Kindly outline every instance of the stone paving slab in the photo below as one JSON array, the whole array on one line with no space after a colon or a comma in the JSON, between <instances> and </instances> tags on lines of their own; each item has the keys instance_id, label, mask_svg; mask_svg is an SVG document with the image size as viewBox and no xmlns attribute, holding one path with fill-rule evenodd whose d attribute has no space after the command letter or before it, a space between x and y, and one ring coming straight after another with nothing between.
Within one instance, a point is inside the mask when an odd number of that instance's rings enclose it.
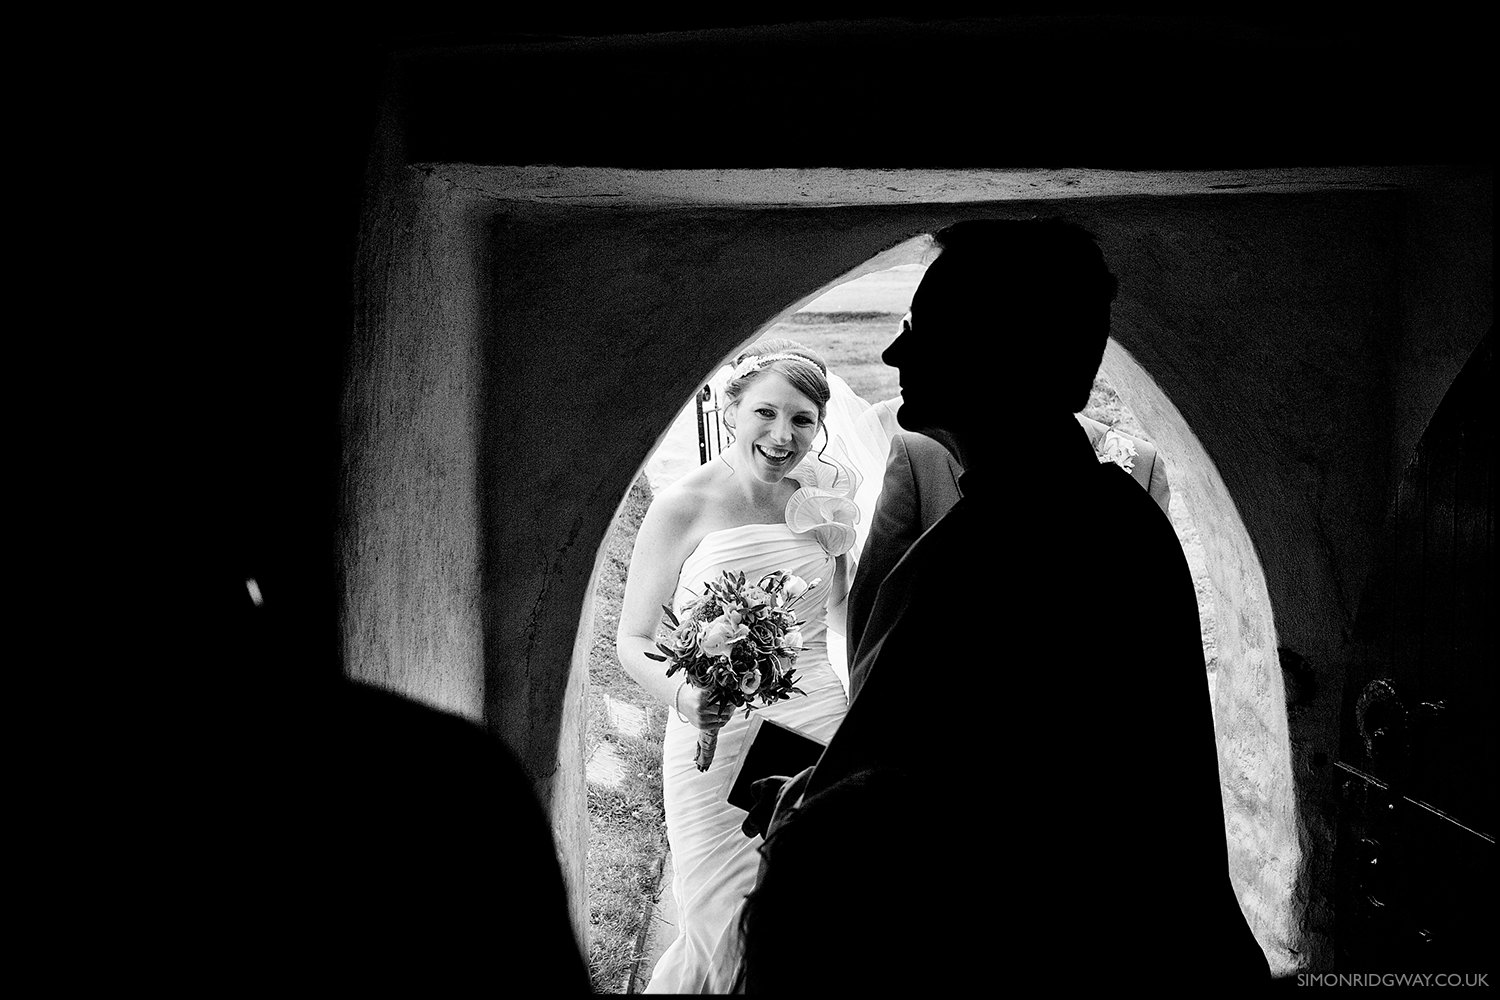
<instances>
[{"instance_id":1,"label":"stone paving slab","mask_svg":"<svg viewBox=\"0 0 1500 1000\"><path fill-rule=\"evenodd\" d=\"M618 787L624 779L624 765L613 745L608 742L601 742L596 747L586 763L586 777L587 781L606 785L610 787Z\"/></svg>"},{"instance_id":2,"label":"stone paving slab","mask_svg":"<svg viewBox=\"0 0 1500 1000\"><path fill-rule=\"evenodd\" d=\"M604 702L607 714L614 729L622 734L635 738L640 738L645 729L647 721L647 714L645 709L614 698L604 693Z\"/></svg>"}]
</instances>

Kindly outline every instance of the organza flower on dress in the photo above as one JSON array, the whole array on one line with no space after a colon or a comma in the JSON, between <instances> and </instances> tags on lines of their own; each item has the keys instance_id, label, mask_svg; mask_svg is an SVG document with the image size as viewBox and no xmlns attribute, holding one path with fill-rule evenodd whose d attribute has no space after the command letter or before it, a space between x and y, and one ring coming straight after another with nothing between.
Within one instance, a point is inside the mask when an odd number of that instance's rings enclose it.
<instances>
[{"instance_id":1,"label":"organza flower on dress","mask_svg":"<svg viewBox=\"0 0 1500 1000\"><path fill-rule=\"evenodd\" d=\"M855 527L861 519L861 513L853 498L861 483L860 475L852 468L826 455L811 453L787 475L801 485L788 501L785 510L785 520L790 529L799 534L811 534L830 555L835 557L843 555L853 549L857 535Z\"/></svg>"}]
</instances>

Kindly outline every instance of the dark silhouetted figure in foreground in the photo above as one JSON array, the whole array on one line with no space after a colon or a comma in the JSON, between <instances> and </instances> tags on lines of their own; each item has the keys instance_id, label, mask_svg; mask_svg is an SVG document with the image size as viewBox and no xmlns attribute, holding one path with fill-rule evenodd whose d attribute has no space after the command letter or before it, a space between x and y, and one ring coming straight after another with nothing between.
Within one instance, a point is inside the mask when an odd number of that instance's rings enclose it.
<instances>
[{"instance_id":1,"label":"dark silhouetted figure in foreground","mask_svg":"<svg viewBox=\"0 0 1500 1000\"><path fill-rule=\"evenodd\" d=\"M574 933L554 836L530 780L503 741L466 719L422 705L406 697L334 676L299 657L289 637L256 621L277 613L270 594L265 608L253 609L240 624L248 635L240 676L254 679L254 717L232 732L243 752L243 779L228 786L233 810L225 831L241 845L220 858L223 868L202 872L207 894L212 897L213 956L185 955L206 962L214 983L293 984L417 995L475 988L498 994L575 995L591 993L588 972Z\"/></svg>"},{"instance_id":2,"label":"dark silhouetted figure in foreground","mask_svg":"<svg viewBox=\"0 0 1500 1000\"><path fill-rule=\"evenodd\" d=\"M1116 283L1089 233L1059 221L957 223L936 235L940 251L914 295L910 325L883 355L901 374L900 426L940 440L963 467L958 503L912 546L880 584L850 670L863 679L847 714L805 787L804 803L854 782L865 792L847 797L842 827L884 842L884 859L863 871L882 890L864 901L863 926L902 926L920 946L839 956L874 983L886 975L928 987L985 987L1013 972L1054 977L1058 985L1114 986L1133 981L1202 983L1222 992L1268 984L1268 968L1237 904L1229 876L1215 746L1193 584L1178 541L1162 509L1117 464L1100 462L1073 413L1084 407L1105 346ZM781 823L813 819L773 819L763 878L793 896L787 911L816 912L827 903L826 885L782 877L774 868L794 847L772 850ZM1029 447L1025 490L1006 482L1004 462L1013 442L995 431L997 398L1026 425ZM922 790L892 800L873 793L868 774L893 769L922 775ZM1082 595L1119 577L1131 582L1112 610ZM746 940L750 990L766 982L753 963L766 943Z\"/></svg>"},{"instance_id":3,"label":"dark silhouetted figure in foreground","mask_svg":"<svg viewBox=\"0 0 1500 1000\"><path fill-rule=\"evenodd\" d=\"M388 692L348 683L334 708L327 765L326 860L312 873L329 916L325 941L338 954L361 957L370 980L401 971L436 989L448 983L470 983L505 992L507 986L546 994L590 993L587 971L574 936L552 830L523 770L503 743L477 725Z\"/></svg>"}]
</instances>

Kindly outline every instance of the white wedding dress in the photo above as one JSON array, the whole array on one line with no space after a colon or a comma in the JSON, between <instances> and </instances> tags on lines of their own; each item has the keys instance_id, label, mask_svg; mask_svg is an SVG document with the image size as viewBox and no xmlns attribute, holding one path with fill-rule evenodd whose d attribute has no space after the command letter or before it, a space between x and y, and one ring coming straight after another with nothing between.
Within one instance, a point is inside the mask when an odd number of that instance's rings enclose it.
<instances>
[{"instance_id":1,"label":"white wedding dress","mask_svg":"<svg viewBox=\"0 0 1500 1000\"><path fill-rule=\"evenodd\" d=\"M824 453L850 471L856 492L851 494L862 514L854 523L854 543L849 552L851 572L861 553L881 486L892 432L873 416L870 403L852 391L847 382L835 373L827 373L831 395L826 408L825 423L829 437ZM697 409L690 399L671 423L643 468L654 496L659 494L668 486L700 464ZM828 649L833 670L848 687L847 659L843 636L836 634ZM707 381L716 400L721 400L733 368L725 365Z\"/></svg>"},{"instance_id":2,"label":"white wedding dress","mask_svg":"<svg viewBox=\"0 0 1500 1000\"><path fill-rule=\"evenodd\" d=\"M740 903L755 883L761 839L747 837L740 827L747 813L726 803L728 785L751 721L739 710L721 730L711 768L699 773L693 759L699 731L669 713L663 749L664 799L674 878L678 935L658 961L645 993L714 993L731 991L738 956L737 923ZM847 711L845 688L829 663L826 612L836 570L835 555L852 545L853 527L838 513L802 532L794 529L809 526L806 508L797 517L798 496L788 506L792 523L751 524L710 532L681 566L675 612L725 570L744 572L748 582L779 569L817 582L797 604L805 645L795 664L797 685L805 694L754 711L827 741ZM809 458L789 475L801 485L801 500L818 499L820 472Z\"/></svg>"}]
</instances>

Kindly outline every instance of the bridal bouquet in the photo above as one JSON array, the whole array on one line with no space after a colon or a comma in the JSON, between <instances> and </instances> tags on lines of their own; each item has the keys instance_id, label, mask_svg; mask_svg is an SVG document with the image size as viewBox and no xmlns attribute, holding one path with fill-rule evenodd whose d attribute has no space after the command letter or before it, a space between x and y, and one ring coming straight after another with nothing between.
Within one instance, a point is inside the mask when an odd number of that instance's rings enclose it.
<instances>
[{"instance_id":1,"label":"bridal bouquet","mask_svg":"<svg viewBox=\"0 0 1500 1000\"><path fill-rule=\"evenodd\" d=\"M744 573L724 572L721 580L706 582L703 595L684 608L681 620L665 605L663 626L671 631L657 646L663 655L647 652L647 657L668 663L667 676L683 669L689 682L708 691L713 702L744 708L747 717L757 701L762 707L804 692L794 686L793 664L802 647L801 625L792 607L819 580L807 581L779 570L765 575L755 584L747 584ZM701 732L694 758L699 771L706 771L713 761L718 732Z\"/></svg>"}]
</instances>

